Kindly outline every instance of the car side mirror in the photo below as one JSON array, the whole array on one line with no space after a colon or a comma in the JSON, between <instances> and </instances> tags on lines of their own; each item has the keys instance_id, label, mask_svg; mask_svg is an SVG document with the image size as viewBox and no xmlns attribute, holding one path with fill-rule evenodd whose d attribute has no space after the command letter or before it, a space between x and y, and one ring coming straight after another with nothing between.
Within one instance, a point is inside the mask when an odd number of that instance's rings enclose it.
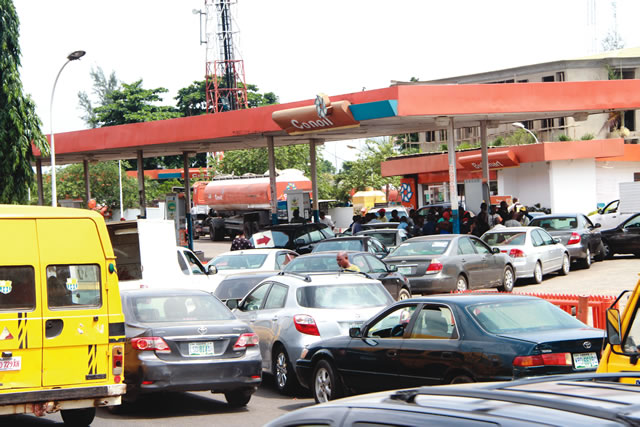
<instances>
[{"instance_id":1,"label":"car side mirror","mask_svg":"<svg viewBox=\"0 0 640 427\"><path fill-rule=\"evenodd\" d=\"M362 337L362 330L358 327L353 327L349 328L349 336L352 338L358 338Z\"/></svg>"},{"instance_id":2,"label":"car side mirror","mask_svg":"<svg viewBox=\"0 0 640 427\"><path fill-rule=\"evenodd\" d=\"M553 238L553 242L556 244L561 243L561 239L559 238Z\"/></svg>"},{"instance_id":3,"label":"car side mirror","mask_svg":"<svg viewBox=\"0 0 640 427\"><path fill-rule=\"evenodd\" d=\"M610 345L621 345L620 333L619 332L621 328L620 323L620 315L617 309L612 308L607 310L607 318L606 322L607 330L607 339Z\"/></svg>"},{"instance_id":4,"label":"car side mirror","mask_svg":"<svg viewBox=\"0 0 640 427\"><path fill-rule=\"evenodd\" d=\"M397 265L390 265L386 267L389 272L397 272L398 270L398 269Z\"/></svg>"},{"instance_id":5,"label":"car side mirror","mask_svg":"<svg viewBox=\"0 0 640 427\"><path fill-rule=\"evenodd\" d=\"M493 254L498 254L500 253L500 249L498 248L492 248L491 250Z\"/></svg>"},{"instance_id":6,"label":"car side mirror","mask_svg":"<svg viewBox=\"0 0 640 427\"><path fill-rule=\"evenodd\" d=\"M598 209L598 214L603 214L604 213L603 209Z\"/></svg>"},{"instance_id":7,"label":"car side mirror","mask_svg":"<svg viewBox=\"0 0 640 427\"><path fill-rule=\"evenodd\" d=\"M594 229L596 228L600 228L601 226L601 224L599 223L595 223L593 227Z\"/></svg>"},{"instance_id":8,"label":"car side mirror","mask_svg":"<svg viewBox=\"0 0 640 427\"><path fill-rule=\"evenodd\" d=\"M296 244L294 245L304 245L305 243L304 239L295 239L294 243Z\"/></svg>"},{"instance_id":9,"label":"car side mirror","mask_svg":"<svg viewBox=\"0 0 640 427\"><path fill-rule=\"evenodd\" d=\"M214 265L209 265L207 268L207 274L212 275L217 274L217 267Z\"/></svg>"},{"instance_id":10,"label":"car side mirror","mask_svg":"<svg viewBox=\"0 0 640 427\"><path fill-rule=\"evenodd\" d=\"M387 254L388 253L377 253L376 252L375 257L379 259L383 259Z\"/></svg>"},{"instance_id":11,"label":"car side mirror","mask_svg":"<svg viewBox=\"0 0 640 427\"><path fill-rule=\"evenodd\" d=\"M226 306L230 309L232 310L238 308L239 306L240 299L228 299L226 302Z\"/></svg>"}]
</instances>

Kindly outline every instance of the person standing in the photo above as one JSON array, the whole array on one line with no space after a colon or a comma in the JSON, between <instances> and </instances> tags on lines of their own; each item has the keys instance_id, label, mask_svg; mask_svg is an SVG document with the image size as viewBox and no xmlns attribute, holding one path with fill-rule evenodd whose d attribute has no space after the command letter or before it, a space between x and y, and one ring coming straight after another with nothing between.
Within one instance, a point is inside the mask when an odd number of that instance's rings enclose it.
<instances>
[{"instance_id":1,"label":"person standing","mask_svg":"<svg viewBox=\"0 0 640 427\"><path fill-rule=\"evenodd\" d=\"M386 210L382 208L378 212L378 218L379 222L388 222L387 218L386 217Z\"/></svg>"},{"instance_id":2,"label":"person standing","mask_svg":"<svg viewBox=\"0 0 640 427\"><path fill-rule=\"evenodd\" d=\"M500 208L498 209L498 213L502 219L501 223L504 225L507 221L511 219L511 215L508 210L508 206L506 202L504 200L500 202Z\"/></svg>"},{"instance_id":3,"label":"person standing","mask_svg":"<svg viewBox=\"0 0 640 427\"><path fill-rule=\"evenodd\" d=\"M343 251L341 251L337 253L336 257L336 261L338 265L341 269L350 271L359 272L360 270L358 267L350 263L347 252Z\"/></svg>"},{"instance_id":4,"label":"person standing","mask_svg":"<svg viewBox=\"0 0 640 427\"><path fill-rule=\"evenodd\" d=\"M495 205L491 205L489 209L489 215L488 220L489 218L489 224L490 228L492 228L497 225L502 223L502 218L498 213Z\"/></svg>"},{"instance_id":5,"label":"person standing","mask_svg":"<svg viewBox=\"0 0 640 427\"><path fill-rule=\"evenodd\" d=\"M324 211L320 211L319 216L319 222L324 224L326 225L332 230L334 229L335 225L331 218L327 216L326 215Z\"/></svg>"},{"instance_id":6,"label":"person standing","mask_svg":"<svg viewBox=\"0 0 640 427\"><path fill-rule=\"evenodd\" d=\"M249 240L251 236L251 227L250 223L246 222L243 226L243 230L240 234L236 236L232 242L230 251L233 251L247 249L253 249L254 247L253 243Z\"/></svg>"},{"instance_id":7,"label":"person standing","mask_svg":"<svg viewBox=\"0 0 640 427\"><path fill-rule=\"evenodd\" d=\"M476 216L475 226L472 234L478 237L482 236L484 233L490 229L489 222L489 216L487 210L487 204L483 202L480 208L480 213Z\"/></svg>"},{"instance_id":8,"label":"person standing","mask_svg":"<svg viewBox=\"0 0 640 427\"><path fill-rule=\"evenodd\" d=\"M300 217L299 209L296 209L293 211L293 215L291 220L290 223L304 223L306 222L304 218Z\"/></svg>"}]
</instances>

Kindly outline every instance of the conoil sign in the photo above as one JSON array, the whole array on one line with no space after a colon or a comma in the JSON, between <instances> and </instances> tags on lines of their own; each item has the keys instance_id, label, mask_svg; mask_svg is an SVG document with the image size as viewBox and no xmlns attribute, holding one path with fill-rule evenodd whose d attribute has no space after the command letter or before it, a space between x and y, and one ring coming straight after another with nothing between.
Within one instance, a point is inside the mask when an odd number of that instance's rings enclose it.
<instances>
[{"instance_id":1,"label":"conoil sign","mask_svg":"<svg viewBox=\"0 0 640 427\"><path fill-rule=\"evenodd\" d=\"M344 128L359 127L359 122L355 120L349 109L350 101L339 101L331 103L326 95L319 95L315 105L295 108L277 111L272 114L272 119L284 130L291 135L321 132Z\"/></svg>"}]
</instances>

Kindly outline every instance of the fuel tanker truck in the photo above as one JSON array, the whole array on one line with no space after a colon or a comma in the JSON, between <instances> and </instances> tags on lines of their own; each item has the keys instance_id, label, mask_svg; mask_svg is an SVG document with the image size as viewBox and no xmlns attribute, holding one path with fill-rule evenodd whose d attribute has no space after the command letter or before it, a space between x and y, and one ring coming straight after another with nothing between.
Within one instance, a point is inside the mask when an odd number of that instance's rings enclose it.
<instances>
[{"instance_id":1,"label":"fuel tanker truck","mask_svg":"<svg viewBox=\"0 0 640 427\"><path fill-rule=\"evenodd\" d=\"M198 181L193 186L193 201L194 207L192 211L197 219L194 228L194 238L207 234L215 241L223 240L225 236L233 237L241 232L245 222L251 222L255 228L261 228L271 223L271 201L270 182L268 174L262 175L244 175L239 177L227 175L214 178L210 181ZM310 194L312 186L311 181L303 175L303 172L295 169L285 169L277 173L276 182L277 201L293 200L293 195ZM303 210L299 209L302 217Z\"/></svg>"}]
</instances>

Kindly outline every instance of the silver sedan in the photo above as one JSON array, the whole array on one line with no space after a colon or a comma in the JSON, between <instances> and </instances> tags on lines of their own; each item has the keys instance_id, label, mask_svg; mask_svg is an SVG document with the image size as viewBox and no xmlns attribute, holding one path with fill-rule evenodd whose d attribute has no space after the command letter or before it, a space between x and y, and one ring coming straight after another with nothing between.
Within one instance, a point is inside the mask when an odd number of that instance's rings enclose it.
<instances>
[{"instance_id":1,"label":"silver sedan","mask_svg":"<svg viewBox=\"0 0 640 427\"><path fill-rule=\"evenodd\" d=\"M506 254L511 258L516 271L516 278L532 278L537 283L541 283L545 273L557 272L562 275L568 274L570 269L570 256L566 247L560 243L560 239L553 237L541 227L510 227L496 226L481 237L484 242Z\"/></svg>"}]
</instances>

